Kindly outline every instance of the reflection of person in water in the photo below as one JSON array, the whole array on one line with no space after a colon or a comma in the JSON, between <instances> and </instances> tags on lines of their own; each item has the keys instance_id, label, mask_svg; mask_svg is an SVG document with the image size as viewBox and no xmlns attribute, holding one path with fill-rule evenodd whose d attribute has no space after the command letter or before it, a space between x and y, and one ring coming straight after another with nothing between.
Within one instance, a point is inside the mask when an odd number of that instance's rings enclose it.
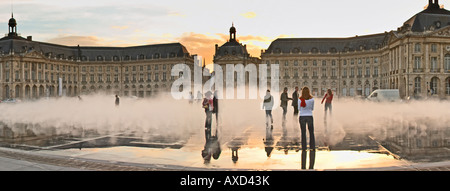
<instances>
[{"instance_id":1,"label":"reflection of person in water","mask_svg":"<svg viewBox=\"0 0 450 191\"><path fill-rule=\"evenodd\" d=\"M220 145L218 137L218 133L217 128L215 134L216 135L211 136L207 138L205 143L204 148L201 153L203 159L205 164L206 164L210 163L211 157L215 159L216 160L220 157L221 151Z\"/></svg>"},{"instance_id":2,"label":"reflection of person in water","mask_svg":"<svg viewBox=\"0 0 450 191\"><path fill-rule=\"evenodd\" d=\"M310 152L309 165L309 169L314 169L315 159L316 152L315 150L311 150ZM306 162L307 152L306 150L302 150L301 157L301 167L302 169L306 169Z\"/></svg>"},{"instance_id":3,"label":"reflection of person in water","mask_svg":"<svg viewBox=\"0 0 450 191\"><path fill-rule=\"evenodd\" d=\"M238 154L238 149L239 151L240 147L233 147L231 148L232 152L232 161L235 163L237 163L238 159L239 159Z\"/></svg>"},{"instance_id":4,"label":"reflection of person in water","mask_svg":"<svg viewBox=\"0 0 450 191\"><path fill-rule=\"evenodd\" d=\"M272 136L273 129L271 128L266 128L266 137L267 138L263 139L265 147L265 149L267 157L270 157L273 149L274 149L274 143L273 134Z\"/></svg>"}]
</instances>

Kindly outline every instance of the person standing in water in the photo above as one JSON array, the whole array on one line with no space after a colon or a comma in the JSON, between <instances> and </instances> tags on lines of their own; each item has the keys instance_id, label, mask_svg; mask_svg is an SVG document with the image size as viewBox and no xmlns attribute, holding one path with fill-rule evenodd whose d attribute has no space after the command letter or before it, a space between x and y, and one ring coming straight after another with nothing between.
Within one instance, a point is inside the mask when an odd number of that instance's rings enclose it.
<instances>
[{"instance_id":1,"label":"person standing in water","mask_svg":"<svg viewBox=\"0 0 450 191\"><path fill-rule=\"evenodd\" d=\"M294 112L293 114L295 118L298 116L298 111L299 113L298 106L298 99L300 96L298 92L298 88L296 85L295 90L292 94L292 104L291 104L294 108Z\"/></svg>"},{"instance_id":2,"label":"person standing in water","mask_svg":"<svg viewBox=\"0 0 450 191\"><path fill-rule=\"evenodd\" d=\"M280 98L281 102L280 106L281 106L283 110L282 123L284 128L285 126L285 122L286 118L287 110L288 101L293 99L291 98L289 98L287 93L289 88L285 87L282 94L281 94Z\"/></svg>"},{"instance_id":3,"label":"person standing in water","mask_svg":"<svg viewBox=\"0 0 450 191\"><path fill-rule=\"evenodd\" d=\"M306 154L307 150L306 131L306 126L308 126L309 135L310 161L309 169L313 169L315 161L315 146L314 123L313 117L314 103L314 99L311 95L308 87L302 87L301 95L298 101L299 107L299 120L301 131L302 156L302 160L301 168L304 169L306 168Z\"/></svg>"},{"instance_id":4,"label":"person standing in water","mask_svg":"<svg viewBox=\"0 0 450 191\"><path fill-rule=\"evenodd\" d=\"M273 129L273 123L272 110L274 103L273 97L270 93L270 90L267 90L264 98L263 105L262 109L264 109L266 114L266 125L268 128L269 124L269 117L270 119L271 125L271 129Z\"/></svg>"},{"instance_id":5,"label":"person standing in water","mask_svg":"<svg viewBox=\"0 0 450 191\"><path fill-rule=\"evenodd\" d=\"M332 106L333 94L331 89L328 89L326 94L324 96L321 102L322 105L325 99L325 118L326 120L327 110L329 110L329 113L331 117L332 110Z\"/></svg>"},{"instance_id":6,"label":"person standing in water","mask_svg":"<svg viewBox=\"0 0 450 191\"><path fill-rule=\"evenodd\" d=\"M306 135L306 126L308 126L309 136L309 140L310 148L311 150L315 150L315 146L314 125L313 117L314 103L314 99L312 95L311 97L310 91L308 87L303 87L299 101L299 120L301 131L301 136L302 150L306 150L307 146Z\"/></svg>"},{"instance_id":7,"label":"person standing in water","mask_svg":"<svg viewBox=\"0 0 450 191\"><path fill-rule=\"evenodd\" d=\"M116 97L115 102L115 106L118 107L120 103L120 99L118 95L115 95L115 99Z\"/></svg>"},{"instance_id":8,"label":"person standing in water","mask_svg":"<svg viewBox=\"0 0 450 191\"><path fill-rule=\"evenodd\" d=\"M207 141L211 138L211 131L212 117L212 113L214 109L213 103L213 99L211 97L212 93L211 91L207 91L209 92L205 93L205 98L203 99L202 106L205 110L206 117L205 124L205 137Z\"/></svg>"}]
</instances>

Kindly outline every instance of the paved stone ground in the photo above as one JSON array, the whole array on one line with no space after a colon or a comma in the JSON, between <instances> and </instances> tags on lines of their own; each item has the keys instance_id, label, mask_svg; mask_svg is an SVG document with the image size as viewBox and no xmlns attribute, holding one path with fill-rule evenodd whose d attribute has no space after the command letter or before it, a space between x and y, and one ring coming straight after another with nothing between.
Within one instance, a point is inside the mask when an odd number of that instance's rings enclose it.
<instances>
[{"instance_id":1,"label":"paved stone ground","mask_svg":"<svg viewBox=\"0 0 450 191\"><path fill-rule=\"evenodd\" d=\"M108 161L101 161L87 160L76 158L57 156L41 155L26 151L2 148L0 151L0 171L40 171L44 170L53 171L79 171L77 170L86 171L161 171L175 170L177 169L150 167L143 165L136 165L125 163L120 163ZM436 163L415 165L413 166L401 168L395 168L365 169L353 169L351 170L386 171L450 171L450 162L444 162L442 163ZM334 170L339 171L339 168Z\"/></svg>"},{"instance_id":2,"label":"paved stone ground","mask_svg":"<svg viewBox=\"0 0 450 191\"><path fill-rule=\"evenodd\" d=\"M68 171L75 170L100 171L147 171L164 170L168 169L161 169L128 165L124 164L115 164L111 162L103 162L90 161L72 158L68 157L48 156L38 155L25 152L18 151L14 151L11 149L0 149L0 170L22 170L26 171L28 170L32 171L39 170L39 165L48 165L43 168L51 171L56 170ZM11 168L11 166L16 166L18 165L22 165L22 168ZM54 167L63 167L59 169ZM6 160L8 159L14 159L12 160Z\"/></svg>"}]
</instances>

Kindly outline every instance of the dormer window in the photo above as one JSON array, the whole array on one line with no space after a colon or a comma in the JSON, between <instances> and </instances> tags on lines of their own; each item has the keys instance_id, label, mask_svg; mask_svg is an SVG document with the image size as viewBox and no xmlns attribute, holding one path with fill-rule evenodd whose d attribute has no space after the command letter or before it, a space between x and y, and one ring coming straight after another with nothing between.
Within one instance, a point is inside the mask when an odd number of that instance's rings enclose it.
<instances>
[{"instance_id":1,"label":"dormer window","mask_svg":"<svg viewBox=\"0 0 450 191\"><path fill-rule=\"evenodd\" d=\"M128 55L127 54L124 58L124 60L129 61L130 60L130 56Z\"/></svg>"},{"instance_id":2,"label":"dormer window","mask_svg":"<svg viewBox=\"0 0 450 191\"><path fill-rule=\"evenodd\" d=\"M144 60L145 59L145 55L141 54L139 56L139 60Z\"/></svg>"},{"instance_id":3,"label":"dormer window","mask_svg":"<svg viewBox=\"0 0 450 191\"><path fill-rule=\"evenodd\" d=\"M154 56L155 59L159 59L160 58L160 54L159 53L155 53Z\"/></svg>"},{"instance_id":4,"label":"dormer window","mask_svg":"<svg viewBox=\"0 0 450 191\"><path fill-rule=\"evenodd\" d=\"M311 53L318 53L318 49L314 47L314 48L311 49Z\"/></svg>"},{"instance_id":5,"label":"dormer window","mask_svg":"<svg viewBox=\"0 0 450 191\"><path fill-rule=\"evenodd\" d=\"M113 59L113 61L119 61L119 57L118 56L114 56Z\"/></svg>"},{"instance_id":6,"label":"dormer window","mask_svg":"<svg viewBox=\"0 0 450 191\"><path fill-rule=\"evenodd\" d=\"M337 51L337 49L333 47L330 49L330 53L336 53Z\"/></svg>"},{"instance_id":7,"label":"dormer window","mask_svg":"<svg viewBox=\"0 0 450 191\"><path fill-rule=\"evenodd\" d=\"M103 56L99 56L101 55L97 56L97 61L103 61Z\"/></svg>"}]
</instances>

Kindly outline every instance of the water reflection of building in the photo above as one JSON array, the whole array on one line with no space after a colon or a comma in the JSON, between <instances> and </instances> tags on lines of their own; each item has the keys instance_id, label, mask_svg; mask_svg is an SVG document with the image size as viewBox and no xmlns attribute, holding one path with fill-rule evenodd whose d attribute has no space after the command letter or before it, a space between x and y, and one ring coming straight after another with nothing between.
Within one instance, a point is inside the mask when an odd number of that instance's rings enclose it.
<instances>
[{"instance_id":1,"label":"water reflection of building","mask_svg":"<svg viewBox=\"0 0 450 191\"><path fill-rule=\"evenodd\" d=\"M429 0L429 7L409 19L397 30L383 33L345 38L281 38L272 42L268 49L261 54L262 64L279 64L280 72L280 87L310 86L314 94L323 95L329 87L340 96L350 96L367 95L375 89L399 89L402 97L412 96L450 98L450 11L440 8L438 1Z\"/></svg>"},{"instance_id":2,"label":"water reflection of building","mask_svg":"<svg viewBox=\"0 0 450 191\"><path fill-rule=\"evenodd\" d=\"M0 92L1 98L16 98L25 99L58 96L59 79L62 80L61 89L63 95L72 96L97 92L104 92L127 96L148 97L159 92L169 91L172 84L179 76L171 77L171 68L176 64L182 63L190 66L193 72L193 58L182 44L178 43L123 47L97 47L67 46L33 41L31 36L24 38L17 33L17 22L12 16L8 23L9 33L4 37L0 39L0 81L1 85Z\"/></svg>"},{"instance_id":3,"label":"water reflection of building","mask_svg":"<svg viewBox=\"0 0 450 191\"><path fill-rule=\"evenodd\" d=\"M412 123L399 128L398 126L388 129L387 130L387 137L383 144L387 149L396 154L402 157L410 159L424 159L429 158L431 155L433 159L438 160L441 158L446 158L450 157L450 126L446 128L439 128L433 125L428 124L424 123Z\"/></svg>"}]
</instances>

